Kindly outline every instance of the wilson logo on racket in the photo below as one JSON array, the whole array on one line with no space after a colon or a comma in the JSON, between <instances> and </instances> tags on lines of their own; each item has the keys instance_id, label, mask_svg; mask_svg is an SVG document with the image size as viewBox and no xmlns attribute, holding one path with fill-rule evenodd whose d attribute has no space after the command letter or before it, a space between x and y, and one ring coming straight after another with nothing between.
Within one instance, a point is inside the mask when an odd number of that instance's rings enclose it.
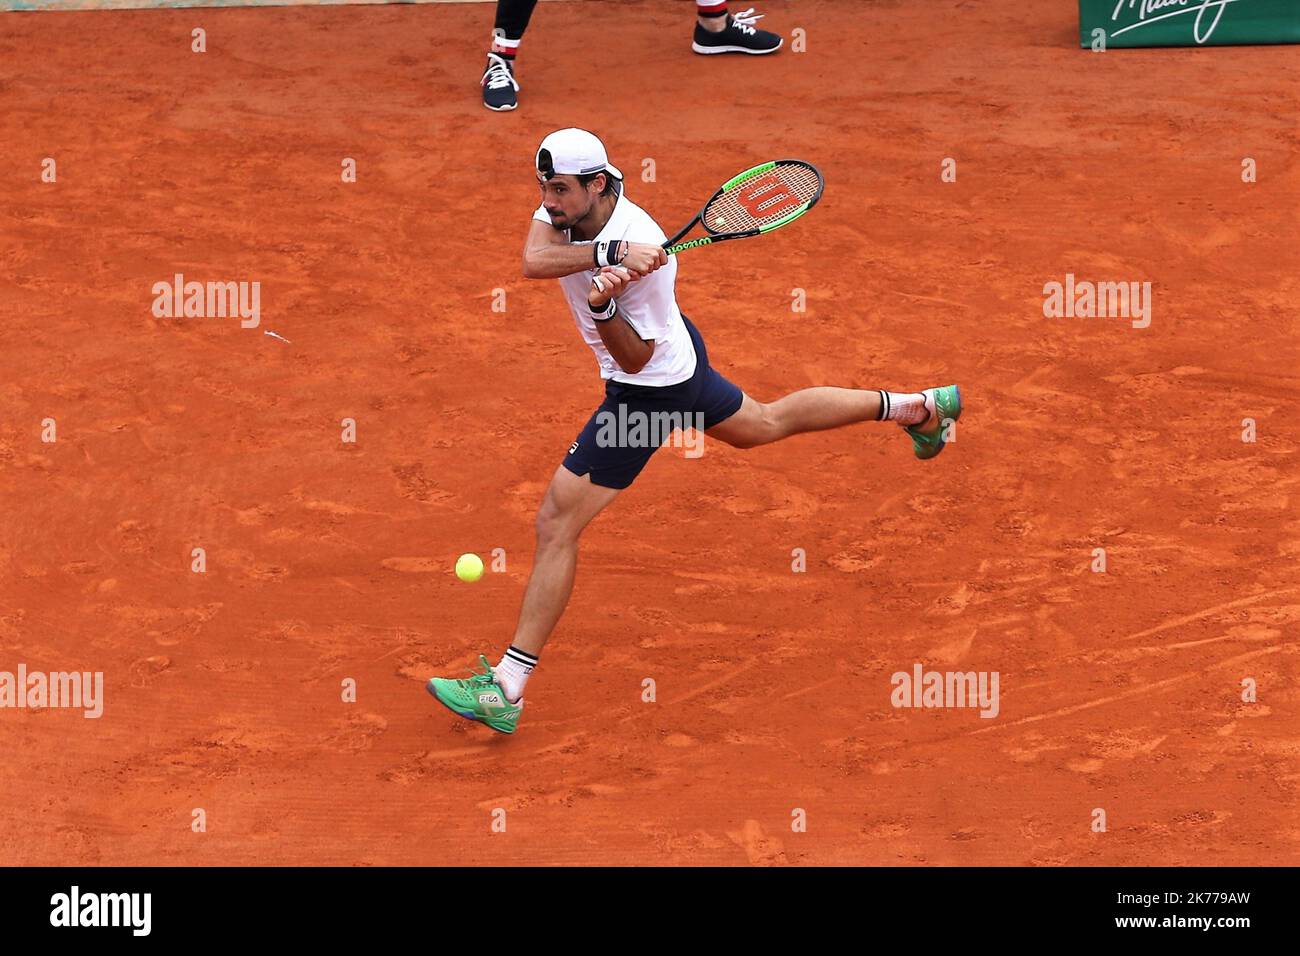
<instances>
[{"instance_id":1,"label":"wilson logo on racket","mask_svg":"<svg viewBox=\"0 0 1300 956\"><path fill-rule=\"evenodd\" d=\"M756 236L784 226L803 215L817 203L824 189L824 179L818 169L805 161L788 159L761 164L734 177L719 188L691 222L663 245L666 252L673 255L685 250L726 240ZM710 236L683 242L679 241L698 224L702 224Z\"/></svg>"},{"instance_id":2,"label":"wilson logo on racket","mask_svg":"<svg viewBox=\"0 0 1300 956\"><path fill-rule=\"evenodd\" d=\"M772 216L778 216L800 205L803 201L781 180L774 176L766 176L761 179L746 185L738 191L737 200L747 213L756 219L765 219Z\"/></svg>"}]
</instances>

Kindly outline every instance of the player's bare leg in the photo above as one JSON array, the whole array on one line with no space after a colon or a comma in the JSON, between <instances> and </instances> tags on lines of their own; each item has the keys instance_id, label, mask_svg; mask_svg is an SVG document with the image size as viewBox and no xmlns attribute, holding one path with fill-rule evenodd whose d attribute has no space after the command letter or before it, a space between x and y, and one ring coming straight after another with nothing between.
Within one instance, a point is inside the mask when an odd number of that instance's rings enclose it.
<instances>
[{"instance_id":1,"label":"player's bare leg","mask_svg":"<svg viewBox=\"0 0 1300 956\"><path fill-rule=\"evenodd\" d=\"M879 420L881 407L880 393L875 390L862 390L824 386L800 390L770 403L760 403L746 393L740 409L733 415L708 431L708 435L740 448L750 448L774 442L791 435L812 431L832 429L860 422ZM918 420L921 413L918 408L916 415Z\"/></svg>"},{"instance_id":2,"label":"player's bare leg","mask_svg":"<svg viewBox=\"0 0 1300 956\"><path fill-rule=\"evenodd\" d=\"M961 414L960 396L956 386L947 386L916 393L900 393L832 387L817 387L800 390L770 403L759 403L746 393L740 409L732 416L708 430L707 434L737 448L752 448L805 432L831 429L866 421L892 421L904 426L912 437L918 458L930 458L937 454L948 440L950 426Z\"/></svg>"},{"instance_id":3,"label":"player's bare leg","mask_svg":"<svg viewBox=\"0 0 1300 956\"><path fill-rule=\"evenodd\" d=\"M580 533L618 495L619 491L591 483L588 476L578 477L561 465L557 470L547 491L536 519L537 550L512 643L513 647L534 657L539 654L566 607L573 589Z\"/></svg>"}]
</instances>

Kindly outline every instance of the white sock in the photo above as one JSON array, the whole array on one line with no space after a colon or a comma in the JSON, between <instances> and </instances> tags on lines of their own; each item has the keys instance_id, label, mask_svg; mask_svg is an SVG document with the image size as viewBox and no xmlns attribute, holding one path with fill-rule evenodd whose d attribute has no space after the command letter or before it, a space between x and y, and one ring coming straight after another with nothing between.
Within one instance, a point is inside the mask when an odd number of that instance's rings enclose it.
<instances>
[{"instance_id":1,"label":"white sock","mask_svg":"<svg viewBox=\"0 0 1300 956\"><path fill-rule=\"evenodd\" d=\"M895 421L903 425L915 425L924 423L931 416L932 410L924 393L896 393L878 390L881 398L881 408L879 420L886 421Z\"/></svg>"},{"instance_id":2,"label":"white sock","mask_svg":"<svg viewBox=\"0 0 1300 956\"><path fill-rule=\"evenodd\" d=\"M499 664L493 669L495 676L510 703L518 703L528 679L538 662L538 658L511 645L504 654Z\"/></svg>"}]
</instances>

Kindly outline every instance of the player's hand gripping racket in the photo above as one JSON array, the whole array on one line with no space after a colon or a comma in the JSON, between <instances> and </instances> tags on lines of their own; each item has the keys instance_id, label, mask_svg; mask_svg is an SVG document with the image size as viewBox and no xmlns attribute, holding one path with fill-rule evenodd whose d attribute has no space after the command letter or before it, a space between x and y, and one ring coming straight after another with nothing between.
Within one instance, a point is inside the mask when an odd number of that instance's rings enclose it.
<instances>
[{"instance_id":1,"label":"player's hand gripping racket","mask_svg":"<svg viewBox=\"0 0 1300 956\"><path fill-rule=\"evenodd\" d=\"M667 254L674 255L684 250L728 240L757 236L779 229L803 215L817 203L824 189L824 178L816 167L802 160L785 159L765 163L741 173L722 185L691 222L663 245ZM683 242L679 241L699 223L709 235Z\"/></svg>"}]
</instances>

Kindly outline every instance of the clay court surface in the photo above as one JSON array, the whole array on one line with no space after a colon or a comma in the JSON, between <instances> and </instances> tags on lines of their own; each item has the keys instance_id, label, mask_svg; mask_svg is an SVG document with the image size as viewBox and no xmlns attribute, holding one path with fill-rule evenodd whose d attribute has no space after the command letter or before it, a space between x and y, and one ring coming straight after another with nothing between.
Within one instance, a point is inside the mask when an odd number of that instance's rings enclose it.
<instances>
[{"instance_id":1,"label":"clay court surface","mask_svg":"<svg viewBox=\"0 0 1300 956\"><path fill-rule=\"evenodd\" d=\"M648 1L542 5L521 54L522 109L493 116L477 100L490 6L461 5L0 15L0 199L4 263L0 360L0 669L104 671L105 712L0 710L0 862L7 864L1279 864L1298 860L1300 551L1296 218L1300 189L1296 47L1080 51L1073 4L764 2L765 26L807 29L808 53L737 59L691 56L689 3ZM585 535L575 596L531 683L519 734L505 738L442 710L422 686L504 648L532 561L532 518L550 475L602 392L555 282L522 279L519 252L537 196L529 163L542 135L567 124L595 128L629 176L629 194L671 231L733 172L787 154L817 162L829 184L820 207L776 236L683 253L677 298L706 336L714 364L761 401L810 384L901 388L960 382L967 407L953 448L924 464L894 426L865 425L742 453L712 442L698 461L669 448ZM920 662L930 669L1000 672L1001 713L892 708L890 675ZM186 279L262 282L261 324L152 317L153 282ZM1044 282L1078 279L1152 282L1153 321L1042 317ZM451 574L456 555L505 548L508 569L468 586ZM626 95L602 100L589 77L622 72ZM208 53L189 52L192 27L208 30ZM207 549L207 574L190 573L191 548ZM38 180L45 156L57 159L58 184ZM341 158L357 159L358 182L340 182ZM942 158L958 160L958 182L940 182ZM356 445L340 442L340 420L357 420ZM791 289L807 290L807 313L791 313ZM1257 160L1259 182L1241 183L1245 156ZM1106 810L1108 833L1090 832L1093 808ZM1242 418L1257 420L1258 442L1242 443ZM1258 703L1241 702L1245 677L1258 681ZM489 833L495 807L507 811L507 832ZM57 420L57 443L40 442L45 417ZM791 572L792 549L806 549L807 573ZM206 810L207 833L191 833L192 809ZM644 157L656 160L657 182L638 179Z\"/></svg>"}]
</instances>

